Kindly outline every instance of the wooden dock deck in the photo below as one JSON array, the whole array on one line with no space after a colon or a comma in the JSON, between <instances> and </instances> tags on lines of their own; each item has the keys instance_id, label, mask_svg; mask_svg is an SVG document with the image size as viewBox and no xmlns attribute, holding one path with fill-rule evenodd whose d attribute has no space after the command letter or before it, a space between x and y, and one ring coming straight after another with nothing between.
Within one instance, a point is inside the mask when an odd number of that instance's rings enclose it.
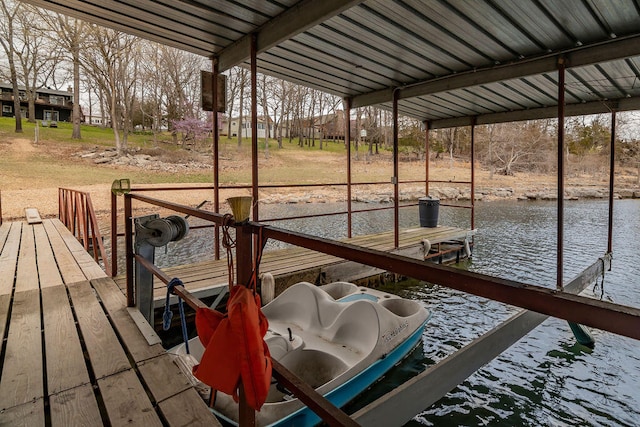
<instances>
[{"instance_id":1,"label":"wooden dock deck","mask_svg":"<svg viewBox=\"0 0 640 427\"><path fill-rule=\"evenodd\" d=\"M290 285L300 281L309 281L313 283L339 281L352 281L384 272L333 256L302 248L293 248L265 251L261 261L260 272L274 274L277 294ZM427 239L432 247L440 243L455 240L463 240L474 233L470 230L445 226L431 228L421 227L401 230L399 237L399 249L394 248L393 231L353 237L342 241L352 244L372 249L397 253L416 258L422 257L422 241ZM218 260L205 261L191 264L162 268L167 275L181 279L186 289L199 298L204 298L217 295L226 290L228 283L228 272L226 258ZM154 279L154 305L157 308L165 305L166 287L160 280ZM123 292L126 293L126 277L120 275L114 279Z\"/></svg>"},{"instance_id":2,"label":"wooden dock deck","mask_svg":"<svg viewBox=\"0 0 640 427\"><path fill-rule=\"evenodd\" d=\"M134 425L159 426L219 425L191 384L159 343L150 344L129 315L123 294L59 220L54 219L31 225L24 222L3 223L0 227L0 334L2 341L0 356L0 426L113 426Z\"/></svg>"}]
</instances>

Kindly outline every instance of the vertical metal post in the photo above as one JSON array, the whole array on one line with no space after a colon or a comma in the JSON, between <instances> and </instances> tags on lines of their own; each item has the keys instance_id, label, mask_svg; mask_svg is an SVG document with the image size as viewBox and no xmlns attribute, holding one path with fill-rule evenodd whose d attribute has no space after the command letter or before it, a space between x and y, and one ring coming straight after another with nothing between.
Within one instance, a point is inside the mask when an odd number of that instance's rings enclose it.
<instances>
[{"instance_id":1,"label":"vertical metal post","mask_svg":"<svg viewBox=\"0 0 640 427\"><path fill-rule=\"evenodd\" d=\"M117 243L118 245L117 237L117 195L112 190L111 195L111 277L115 277L118 273L117 250Z\"/></svg>"},{"instance_id":2,"label":"vertical metal post","mask_svg":"<svg viewBox=\"0 0 640 427\"><path fill-rule=\"evenodd\" d=\"M608 224L608 239L607 252L612 253L613 218L614 192L615 155L616 122L616 111L612 109L611 118L611 128L610 151L610 165L609 188L609 201Z\"/></svg>"},{"instance_id":3,"label":"vertical metal post","mask_svg":"<svg viewBox=\"0 0 640 427\"><path fill-rule=\"evenodd\" d=\"M429 196L429 171L430 161L429 140L430 122L425 120L423 123L425 127L425 196Z\"/></svg>"},{"instance_id":4,"label":"vertical metal post","mask_svg":"<svg viewBox=\"0 0 640 427\"><path fill-rule=\"evenodd\" d=\"M347 230L348 239L352 237L352 187L351 189L352 182L351 159L351 128L350 123L352 98L345 98L345 139L347 159Z\"/></svg>"},{"instance_id":5,"label":"vertical metal post","mask_svg":"<svg viewBox=\"0 0 640 427\"><path fill-rule=\"evenodd\" d=\"M557 272L556 288L561 291L563 287L563 239L564 229L563 225L564 219L564 150L565 146L564 141L565 96L565 65L564 58L560 57L558 61L558 152L557 191Z\"/></svg>"},{"instance_id":6,"label":"vertical metal post","mask_svg":"<svg viewBox=\"0 0 640 427\"><path fill-rule=\"evenodd\" d=\"M471 151L470 155L471 159L471 187L470 192L471 196L471 230L475 229L475 137L476 117L472 117L471 122Z\"/></svg>"},{"instance_id":7,"label":"vertical metal post","mask_svg":"<svg viewBox=\"0 0 640 427\"><path fill-rule=\"evenodd\" d=\"M153 288L154 276L152 272L140 264L137 258L133 258L137 260L134 264L135 290L135 305L139 312L143 315L150 325L154 325L153 292ZM134 220L135 237L133 242L134 254L144 259L149 263L155 265L155 247L148 242L148 237L145 232L146 228L145 226L149 221L160 218L158 214L152 214L143 217L139 217Z\"/></svg>"},{"instance_id":8,"label":"vertical metal post","mask_svg":"<svg viewBox=\"0 0 640 427\"><path fill-rule=\"evenodd\" d=\"M133 243L132 210L132 204L130 195L126 194L125 193L124 198L125 238L126 268L127 298L127 307L135 307L134 288L133 279L134 275L133 260Z\"/></svg>"},{"instance_id":9,"label":"vertical metal post","mask_svg":"<svg viewBox=\"0 0 640 427\"><path fill-rule=\"evenodd\" d=\"M394 247L399 248L399 175L398 130L398 102L399 90L397 87L393 92L393 171L393 175L392 182L394 186Z\"/></svg>"},{"instance_id":10,"label":"vertical metal post","mask_svg":"<svg viewBox=\"0 0 640 427\"><path fill-rule=\"evenodd\" d=\"M248 285L252 277L253 259L252 236L250 227L246 224L236 227L236 255L235 259L236 267L236 279L237 283L244 286Z\"/></svg>"},{"instance_id":11,"label":"vertical metal post","mask_svg":"<svg viewBox=\"0 0 640 427\"><path fill-rule=\"evenodd\" d=\"M247 224L236 227L236 279L238 284L245 286L249 284L252 276L252 264L253 260L252 256L253 252L252 243L252 234L249 226ZM242 427L248 427L255 426L255 411L247 404L243 388L241 382L239 397L239 425Z\"/></svg>"},{"instance_id":12,"label":"vertical metal post","mask_svg":"<svg viewBox=\"0 0 640 427\"><path fill-rule=\"evenodd\" d=\"M252 113L251 124L252 131L251 135L252 141L252 186L253 208L253 221L259 221L258 203L259 197L258 187L259 183L258 176L258 143L257 120L257 34L253 33L251 37L251 50L250 54L251 58L251 115Z\"/></svg>"},{"instance_id":13,"label":"vertical metal post","mask_svg":"<svg viewBox=\"0 0 640 427\"><path fill-rule=\"evenodd\" d=\"M218 58L215 56L212 60L213 90L213 94L212 98L213 102L213 156L214 190L214 212L219 213L220 211L219 186L219 134L218 111L218 101L219 97L218 90L219 68L218 63ZM220 260L220 228L218 224L214 224L214 255L216 260Z\"/></svg>"}]
</instances>

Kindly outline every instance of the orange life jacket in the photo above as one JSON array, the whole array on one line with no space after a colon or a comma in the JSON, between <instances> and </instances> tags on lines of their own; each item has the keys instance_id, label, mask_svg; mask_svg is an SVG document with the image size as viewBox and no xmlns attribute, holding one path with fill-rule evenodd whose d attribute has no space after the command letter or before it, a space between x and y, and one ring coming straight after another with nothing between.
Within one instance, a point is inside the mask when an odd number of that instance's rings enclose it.
<instances>
[{"instance_id":1,"label":"orange life jacket","mask_svg":"<svg viewBox=\"0 0 640 427\"><path fill-rule=\"evenodd\" d=\"M214 389L233 396L235 401L238 402L238 389L241 379L248 405L259 411L266 399L271 382L272 366L269 350L263 338L268 328L268 321L261 311L260 297L245 286L231 286L227 309L228 313L224 315L214 310L206 308L199 308L196 313L196 326L199 337L205 349L200 364L193 369L194 376Z\"/></svg>"}]
</instances>

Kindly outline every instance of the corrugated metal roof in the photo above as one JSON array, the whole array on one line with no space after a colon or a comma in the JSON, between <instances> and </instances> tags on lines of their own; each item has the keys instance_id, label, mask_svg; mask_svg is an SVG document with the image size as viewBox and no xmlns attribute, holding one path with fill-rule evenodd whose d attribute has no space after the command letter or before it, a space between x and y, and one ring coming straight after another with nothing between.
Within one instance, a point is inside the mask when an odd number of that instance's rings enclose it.
<instances>
[{"instance_id":1,"label":"corrugated metal roof","mask_svg":"<svg viewBox=\"0 0 640 427\"><path fill-rule=\"evenodd\" d=\"M345 97L351 97L355 106L379 103L390 108L393 89L399 88L399 110L403 114L431 122L434 127L468 123L473 115L479 123L549 116L557 98L556 62L561 55L567 59L566 98L568 114L640 108L640 6L636 0L371 0L366 1L326 0L246 0L240 1L158 0L105 1L101 0L27 0L34 4L199 54L218 58L222 68L248 62L250 33L257 33L258 71Z\"/></svg>"}]
</instances>

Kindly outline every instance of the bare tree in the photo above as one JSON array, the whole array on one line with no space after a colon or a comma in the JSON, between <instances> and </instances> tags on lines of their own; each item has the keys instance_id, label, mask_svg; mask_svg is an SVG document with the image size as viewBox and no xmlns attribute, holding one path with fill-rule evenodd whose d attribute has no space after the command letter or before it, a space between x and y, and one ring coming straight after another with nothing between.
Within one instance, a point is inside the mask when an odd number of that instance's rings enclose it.
<instances>
[{"instance_id":1,"label":"bare tree","mask_svg":"<svg viewBox=\"0 0 640 427\"><path fill-rule=\"evenodd\" d=\"M275 118L277 115L280 104L276 98L275 81L276 80L263 74L258 76L259 86L259 92L264 116L265 122L265 158L269 158L270 123L271 119L270 113L272 110Z\"/></svg>"},{"instance_id":2,"label":"bare tree","mask_svg":"<svg viewBox=\"0 0 640 427\"><path fill-rule=\"evenodd\" d=\"M249 81L249 72L247 69L239 67L237 70L237 85L239 94L238 109L238 125L237 146L240 147L242 143L243 129L244 124L243 121L245 105L244 94Z\"/></svg>"},{"instance_id":3,"label":"bare tree","mask_svg":"<svg viewBox=\"0 0 640 427\"><path fill-rule=\"evenodd\" d=\"M50 34L51 41L57 44L66 55L65 55L72 65L73 85L73 102L72 121L73 125L72 134L72 139L81 139L81 130L80 85L80 53L82 46L86 24L82 21L59 14L53 14L47 11L39 14L40 19L47 23L52 32Z\"/></svg>"},{"instance_id":4,"label":"bare tree","mask_svg":"<svg viewBox=\"0 0 640 427\"><path fill-rule=\"evenodd\" d=\"M19 80L23 83L28 106L28 122L36 122L35 106L37 90L43 87L45 83L51 80L55 81L53 74L57 66L61 61L61 56L59 48L52 44L49 37L50 30L46 25L42 25L36 8L25 4L17 18L17 23L15 36L19 48L15 52L20 67L19 72Z\"/></svg>"},{"instance_id":5,"label":"bare tree","mask_svg":"<svg viewBox=\"0 0 640 427\"><path fill-rule=\"evenodd\" d=\"M193 119L200 119L199 103L197 102L199 91L199 78L200 70L205 67L205 59L193 54L169 47L154 44L153 48L157 49L159 56L159 67L155 68L155 74L153 69L149 70L157 81L161 82L161 89L168 126L171 131L175 141L177 141L177 136L173 129L173 122L178 120Z\"/></svg>"},{"instance_id":6,"label":"bare tree","mask_svg":"<svg viewBox=\"0 0 640 427\"><path fill-rule=\"evenodd\" d=\"M527 121L489 125L483 128L483 146L478 147L486 159L485 163L495 172L505 175L513 175L517 167L532 171L536 165L545 160L543 153L551 149L552 138L550 123L546 120L539 120L535 121Z\"/></svg>"},{"instance_id":7,"label":"bare tree","mask_svg":"<svg viewBox=\"0 0 640 427\"><path fill-rule=\"evenodd\" d=\"M16 51L14 45L16 41L15 36L15 28L17 24L17 18L21 12L21 10L24 6L22 3L9 0L0 0L1 13L0 20L0 33L4 36L0 36L0 42L7 56L9 67L9 74L13 90L15 126L15 133L23 133L19 91L17 73L15 63Z\"/></svg>"},{"instance_id":8,"label":"bare tree","mask_svg":"<svg viewBox=\"0 0 640 427\"><path fill-rule=\"evenodd\" d=\"M234 67L229 70L227 81L228 103L227 109L230 119L233 117L235 104L235 100L238 96L240 91L241 83L241 78L240 74L242 70L238 67ZM231 120L228 120L227 127L227 138L230 139L232 138L231 131Z\"/></svg>"},{"instance_id":9,"label":"bare tree","mask_svg":"<svg viewBox=\"0 0 640 427\"><path fill-rule=\"evenodd\" d=\"M114 134L116 149L120 156L127 147L127 130L129 119L126 115L128 111L129 93L134 89L133 80L135 79L134 64L135 59L134 55L137 38L120 32L95 26L90 26L87 33L89 42L88 48L83 51L84 55L82 63L86 73L90 75L95 81L108 102L108 107L111 124ZM122 127L124 131L121 139L120 132Z\"/></svg>"}]
</instances>

